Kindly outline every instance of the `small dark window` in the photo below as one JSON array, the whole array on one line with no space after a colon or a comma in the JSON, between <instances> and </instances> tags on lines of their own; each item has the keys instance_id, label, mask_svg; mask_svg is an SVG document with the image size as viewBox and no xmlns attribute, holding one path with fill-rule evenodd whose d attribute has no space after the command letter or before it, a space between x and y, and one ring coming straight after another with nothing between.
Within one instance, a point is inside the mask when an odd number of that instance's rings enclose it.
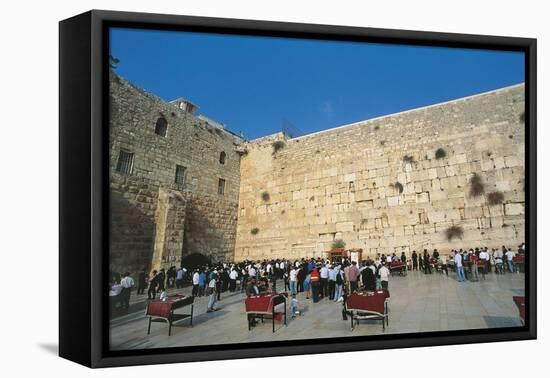
<instances>
[{"instance_id":1,"label":"small dark window","mask_svg":"<svg viewBox=\"0 0 550 378\"><path fill-rule=\"evenodd\" d=\"M185 182L185 179L186 167L180 165L176 165L175 182L176 184L180 186L184 186Z\"/></svg>"},{"instance_id":2,"label":"small dark window","mask_svg":"<svg viewBox=\"0 0 550 378\"><path fill-rule=\"evenodd\" d=\"M219 179L218 186L218 194L223 195L224 195L225 189L225 179Z\"/></svg>"},{"instance_id":3,"label":"small dark window","mask_svg":"<svg viewBox=\"0 0 550 378\"><path fill-rule=\"evenodd\" d=\"M130 152L122 150L120 150L119 156L116 167L116 171L120 173L120 174L129 175L132 173L133 166L134 154Z\"/></svg>"},{"instance_id":4,"label":"small dark window","mask_svg":"<svg viewBox=\"0 0 550 378\"><path fill-rule=\"evenodd\" d=\"M226 157L226 153L222 151L220 154L219 160L220 164L225 164Z\"/></svg>"},{"instance_id":5,"label":"small dark window","mask_svg":"<svg viewBox=\"0 0 550 378\"><path fill-rule=\"evenodd\" d=\"M163 117L161 117L157 119L157 120L155 128L155 132L156 134L164 137L166 136L167 128L167 122L165 118Z\"/></svg>"}]
</instances>

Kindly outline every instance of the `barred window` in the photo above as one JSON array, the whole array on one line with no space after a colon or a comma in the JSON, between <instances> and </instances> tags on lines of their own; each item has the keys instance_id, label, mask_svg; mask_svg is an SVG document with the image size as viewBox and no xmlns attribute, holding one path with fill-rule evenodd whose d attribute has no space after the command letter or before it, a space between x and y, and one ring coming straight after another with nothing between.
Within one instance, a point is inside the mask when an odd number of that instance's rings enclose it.
<instances>
[{"instance_id":1,"label":"barred window","mask_svg":"<svg viewBox=\"0 0 550 378\"><path fill-rule=\"evenodd\" d=\"M166 136L167 128L167 122L165 118L163 117L161 117L157 119L157 120L155 128L155 132L156 134L164 137Z\"/></svg>"},{"instance_id":2,"label":"barred window","mask_svg":"<svg viewBox=\"0 0 550 378\"><path fill-rule=\"evenodd\" d=\"M124 150L120 150L119 156L116 168L116 171L121 174L125 175L129 175L132 173L134 158L134 153L129 152Z\"/></svg>"},{"instance_id":3,"label":"barred window","mask_svg":"<svg viewBox=\"0 0 550 378\"><path fill-rule=\"evenodd\" d=\"M225 165L226 155L226 154L223 150L220 154L219 163L223 165L224 163Z\"/></svg>"},{"instance_id":4,"label":"barred window","mask_svg":"<svg viewBox=\"0 0 550 378\"><path fill-rule=\"evenodd\" d=\"M176 165L175 179L175 183L180 186L184 186L185 182L185 179L186 167L180 165Z\"/></svg>"},{"instance_id":5,"label":"barred window","mask_svg":"<svg viewBox=\"0 0 550 378\"><path fill-rule=\"evenodd\" d=\"M221 179L220 177L218 184L218 194L223 195L224 195L225 189L225 179Z\"/></svg>"}]
</instances>

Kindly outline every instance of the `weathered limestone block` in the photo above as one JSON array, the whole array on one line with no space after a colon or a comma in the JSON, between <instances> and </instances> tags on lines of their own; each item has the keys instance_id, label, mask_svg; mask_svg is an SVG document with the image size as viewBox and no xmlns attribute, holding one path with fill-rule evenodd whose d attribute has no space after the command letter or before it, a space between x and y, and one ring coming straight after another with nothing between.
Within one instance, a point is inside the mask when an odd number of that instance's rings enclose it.
<instances>
[{"instance_id":1,"label":"weathered limestone block","mask_svg":"<svg viewBox=\"0 0 550 378\"><path fill-rule=\"evenodd\" d=\"M512 215L523 215L524 213L524 204L522 203L508 203L510 204L505 204L505 213L507 216Z\"/></svg>"}]
</instances>

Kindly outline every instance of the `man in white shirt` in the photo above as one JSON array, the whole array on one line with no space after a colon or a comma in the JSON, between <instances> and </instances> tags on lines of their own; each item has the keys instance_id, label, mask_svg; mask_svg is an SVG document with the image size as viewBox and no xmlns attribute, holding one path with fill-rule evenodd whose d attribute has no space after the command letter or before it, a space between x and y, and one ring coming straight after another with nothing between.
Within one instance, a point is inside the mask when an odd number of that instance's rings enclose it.
<instances>
[{"instance_id":1,"label":"man in white shirt","mask_svg":"<svg viewBox=\"0 0 550 378\"><path fill-rule=\"evenodd\" d=\"M486 273L487 275L490 262L490 256L486 249L482 249L479 255L479 259L483 261L484 267L482 273L483 271L483 277L485 280L485 275Z\"/></svg>"},{"instance_id":2,"label":"man in white shirt","mask_svg":"<svg viewBox=\"0 0 550 378\"><path fill-rule=\"evenodd\" d=\"M388 287L390 271L386 265L388 264L384 264L379 270L380 279L381 281L382 289L388 289Z\"/></svg>"},{"instance_id":3,"label":"man in white shirt","mask_svg":"<svg viewBox=\"0 0 550 378\"><path fill-rule=\"evenodd\" d=\"M120 285L122 286L121 299L121 303L122 309L128 310L129 306L131 290L135 283L134 279L131 277L129 272L125 272L121 280Z\"/></svg>"},{"instance_id":4,"label":"man in white shirt","mask_svg":"<svg viewBox=\"0 0 550 378\"><path fill-rule=\"evenodd\" d=\"M208 284L208 289L210 293L210 295L207 307L207 312L212 312L218 310L214 307L217 301L216 280L217 282L216 276L214 275Z\"/></svg>"},{"instance_id":5,"label":"man in white shirt","mask_svg":"<svg viewBox=\"0 0 550 378\"><path fill-rule=\"evenodd\" d=\"M249 277L256 277L256 270L254 266L250 266L249 271L248 269L248 273Z\"/></svg>"},{"instance_id":6,"label":"man in white shirt","mask_svg":"<svg viewBox=\"0 0 550 378\"><path fill-rule=\"evenodd\" d=\"M238 277L238 272L233 268L232 268L230 273L229 274L230 283L229 284L229 290L230 292L234 292L236 289L236 281Z\"/></svg>"},{"instance_id":7,"label":"man in white shirt","mask_svg":"<svg viewBox=\"0 0 550 378\"><path fill-rule=\"evenodd\" d=\"M457 276L457 278L459 282L463 282L465 281L464 270L462 262L462 256L460 253L456 252L455 253L454 259Z\"/></svg>"},{"instance_id":8,"label":"man in white shirt","mask_svg":"<svg viewBox=\"0 0 550 378\"><path fill-rule=\"evenodd\" d=\"M192 278L192 286L193 284L192 292L192 296L197 296L199 291L199 284L200 280L199 275L200 277L198 270L196 270L193 275Z\"/></svg>"},{"instance_id":9,"label":"man in white shirt","mask_svg":"<svg viewBox=\"0 0 550 378\"><path fill-rule=\"evenodd\" d=\"M329 271L326 265L324 264L323 264L319 271L320 279L320 297L323 298L328 297L328 287Z\"/></svg>"},{"instance_id":10,"label":"man in white shirt","mask_svg":"<svg viewBox=\"0 0 550 378\"><path fill-rule=\"evenodd\" d=\"M517 255L516 254L514 251L510 250L508 250L505 254L507 261L510 274L514 272L513 258Z\"/></svg>"},{"instance_id":11,"label":"man in white shirt","mask_svg":"<svg viewBox=\"0 0 550 378\"><path fill-rule=\"evenodd\" d=\"M290 271L289 276L289 286L291 294L297 294L297 269L293 267Z\"/></svg>"}]
</instances>

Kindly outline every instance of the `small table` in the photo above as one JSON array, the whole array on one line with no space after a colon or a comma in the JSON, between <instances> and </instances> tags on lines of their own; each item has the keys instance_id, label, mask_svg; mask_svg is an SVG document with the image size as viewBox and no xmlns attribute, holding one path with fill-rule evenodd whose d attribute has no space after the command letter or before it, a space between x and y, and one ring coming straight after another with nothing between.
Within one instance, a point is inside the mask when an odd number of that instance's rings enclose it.
<instances>
[{"instance_id":1,"label":"small table","mask_svg":"<svg viewBox=\"0 0 550 378\"><path fill-rule=\"evenodd\" d=\"M286 294L271 293L269 294L263 294L255 296L250 296L245 299L245 305L247 316L249 332L251 329L251 319L259 316L262 322L265 317L272 319L272 332L275 333L276 306L283 304L284 308L283 317L284 315L284 325L287 326L286 298Z\"/></svg>"},{"instance_id":2,"label":"small table","mask_svg":"<svg viewBox=\"0 0 550 378\"><path fill-rule=\"evenodd\" d=\"M389 268L392 275L393 277L394 273L395 272L396 272L400 275L405 276L407 275L407 266L405 263L401 262L392 262L391 264L390 262Z\"/></svg>"},{"instance_id":3,"label":"small table","mask_svg":"<svg viewBox=\"0 0 550 378\"><path fill-rule=\"evenodd\" d=\"M354 331L354 321L356 321L358 326L360 319L378 319L382 320L383 329L385 330L385 326L389 325L388 312L388 308L387 304L390 296L388 289L381 289L383 290L361 292L352 294L347 298L346 305L346 310L351 314L351 330Z\"/></svg>"},{"instance_id":4,"label":"small table","mask_svg":"<svg viewBox=\"0 0 550 378\"><path fill-rule=\"evenodd\" d=\"M153 322L167 322L169 325L169 330L168 335L171 336L171 329L174 322L188 318L190 318L190 326L192 326L194 303L194 296L172 295L163 300L154 300L148 303L146 311L146 316L149 316L148 330L147 334L150 334L151 324ZM187 306L190 305L191 309L190 313L182 314L175 314L174 311Z\"/></svg>"}]
</instances>

